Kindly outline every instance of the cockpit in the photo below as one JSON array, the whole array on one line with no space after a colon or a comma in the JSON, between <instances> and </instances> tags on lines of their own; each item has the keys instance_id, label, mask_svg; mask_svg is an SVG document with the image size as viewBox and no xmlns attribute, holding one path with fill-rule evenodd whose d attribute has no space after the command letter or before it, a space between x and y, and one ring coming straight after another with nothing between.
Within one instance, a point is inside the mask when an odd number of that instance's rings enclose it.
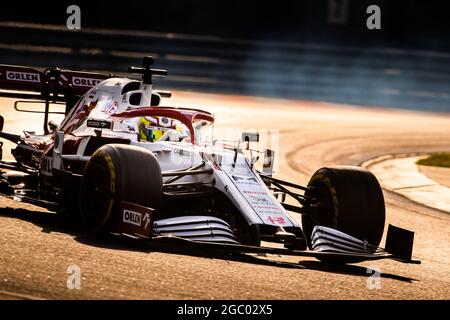
<instances>
[{"instance_id":1,"label":"cockpit","mask_svg":"<svg viewBox=\"0 0 450 320\"><path fill-rule=\"evenodd\" d=\"M139 106L130 105L129 100L131 91L123 93L122 88L128 85L121 79L108 79L101 87L97 87L86 94L73 108L60 126L59 130L76 135L92 135L95 130L104 130L121 135L128 133L131 139L134 135L136 140L146 142L164 141L201 143L201 129L213 123L214 119L210 113L203 110L157 106Z\"/></svg>"}]
</instances>

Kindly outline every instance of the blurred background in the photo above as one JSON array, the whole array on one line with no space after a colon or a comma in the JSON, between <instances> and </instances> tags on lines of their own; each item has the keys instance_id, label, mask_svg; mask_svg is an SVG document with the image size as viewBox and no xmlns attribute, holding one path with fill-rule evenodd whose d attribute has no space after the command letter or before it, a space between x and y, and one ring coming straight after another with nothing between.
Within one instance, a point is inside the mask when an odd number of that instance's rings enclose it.
<instances>
[{"instance_id":1,"label":"blurred background","mask_svg":"<svg viewBox=\"0 0 450 320\"><path fill-rule=\"evenodd\" d=\"M122 74L129 65L140 65L144 55L153 55L156 59L155 67L169 69L169 78L158 82L160 87L206 92L325 101L349 104L450 112L450 15L444 1L333 0L223 1L127 0L123 1L60 1L10 2L0 10L0 63L47 67L58 66L64 68L101 71ZM67 30L66 21L70 15L66 11L70 4L77 4L81 10L81 31ZM369 30L365 24L370 15L366 11L371 4L381 8L381 30Z\"/></svg>"}]
</instances>

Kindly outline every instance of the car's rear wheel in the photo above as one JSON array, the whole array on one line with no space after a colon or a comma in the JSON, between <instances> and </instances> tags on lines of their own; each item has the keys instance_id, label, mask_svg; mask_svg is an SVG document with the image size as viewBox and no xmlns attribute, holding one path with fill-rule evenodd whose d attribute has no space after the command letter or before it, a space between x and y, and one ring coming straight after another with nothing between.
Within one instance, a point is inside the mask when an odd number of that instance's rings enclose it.
<instances>
[{"instance_id":1,"label":"car's rear wheel","mask_svg":"<svg viewBox=\"0 0 450 320\"><path fill-rule=\"evenodd\" d=\"M80 214L85 227L90 231L96 233L108 230L113 217L118 211L122 201L128 202L156 209L161 205L162 197L162 183L161 170L158 162L154 155L148 150L134 146L119 144L109 144L101 147L93 154L85 169L82 180L80 194Z\"/></svg>"},{"instance_id":2,"label":"car's rear wheel","mask_svg":"<svg viewBox=\"0 0 450 320\"><path fill-rule=\"evenodd\" d=\"M321 168L313 174L308 184L308 189L305 193L306 197L313 198L317 203L312 202L310 206L305 207L308 214L302 216L302 226L309 246L311 249L311 235L315 225L320 225L336 229L376 246L380 243L383 234L385 219L385 204L381 187L375 176L369 171L359 167L342 166L338 167Z\"/></svg>"}]
</instances>

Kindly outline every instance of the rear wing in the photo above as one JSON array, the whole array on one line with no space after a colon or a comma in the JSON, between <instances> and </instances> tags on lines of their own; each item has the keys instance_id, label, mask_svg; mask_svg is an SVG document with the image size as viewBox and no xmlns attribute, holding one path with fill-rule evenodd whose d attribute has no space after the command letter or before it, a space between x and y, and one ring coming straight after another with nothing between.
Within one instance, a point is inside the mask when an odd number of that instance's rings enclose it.
<instances>
[{"instance_id":1,"label":"rear wing","mask_svg":"<svg viewBox=\"0 0 450 320\"><path fill-rule=\"evenodd\" d=\"M44 120L44 134L49 133L48 124L48 116L50 112L49 108L51 103L65 103L66 107L65 114L69 111L79 98L82 95L100 82L114 76L97 73L66 70L62 70L58 68L50 68L42 71L30 67L11 65L4 65L0 64L0 97L4 97L20 99L35 100L39 102L45 103ZM18 111L16 102L15 107Z\"/></svg>"},{"instance_id":2,"label":"rear wing","mask_svg":"<svg viewBox=\"0 0 450 320\"><path fill-rule=\"evenodd\" d=\"M114 76L97 73L67 70L63 70L56 68L45 69L44 71L28 67L11 65L0 65L0 96L23 99L37 99L48 100L52 102L68 102L72 101L74 97L78 97L82 95L100 82Z\"/></svg>"},{"instance_id":3,"label":"rear wing","mask_svg":"<svg viewBox=\"0 0 450 320\"><path fill-rule=\"evenodd\" d=\"M79 97L104 80L115 76L111 74L106 74L90 72L67 70L62 70L58 68L49 68L42 71L34 68L22 66L0 64L0 97L6 97L22 99L35 99L48 100L51 102L63 102L68 103L72 102L74 97ZM163 76L168 73L164 70L154 69L148 69L131 67L129 73L142 73L145 78L151 77L152 75ZM171 98L171 92L160 90L154 92L163 98Z\"/></svg>"}]
</instances>

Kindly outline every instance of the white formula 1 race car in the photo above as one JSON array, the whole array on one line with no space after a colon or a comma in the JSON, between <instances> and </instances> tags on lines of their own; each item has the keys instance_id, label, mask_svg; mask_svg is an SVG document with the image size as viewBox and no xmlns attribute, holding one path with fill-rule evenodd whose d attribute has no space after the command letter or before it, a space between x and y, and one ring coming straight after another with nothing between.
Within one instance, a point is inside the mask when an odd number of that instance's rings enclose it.
<instances>
[{"instance_id":1,"label":"white formula 1 race car","mask_svg":"<svg viewBox=\"0 0 450 320\"><path fill-rule=\"evenodd\" d=\"M22 99L29 103L40 102L44 104L44 135L26 131L21 135L2 132L4 118L0 117L0 137L17 144L11 151L14 159L0 161L0 192L16 200L34 204L55 212L78 216L88 230L94 233L110 233L153 242L164 239L207 249L256 253L260 252L315 257L323 261L348 263L387 258L409 263L419 263L412 259L413 232L389 225L385 248L378 247L385 226L385 205L382 191L376 177L368 171L357 167L339 167L321 168L311 178L306 187L272 177L273 150L265 150L264 168L260 172L254 168L257 157L247 156L251 144L259 139L258 133L244 133L233 145L202 141L202 131L214 123L213 114L202 110L159 106L162 98L169 98L172 93L155 90L152 84L153 76L166 76L166 70L152 69L153 59L145 56L142 68L130 67L129 72L142 75L142 79L122 78L100 74L51 68L43 71L21 66L0 65L0 96ZM48 121L52 104L65 104L65 118L59 125ZM19 111L38 112L21 108L22 100L17 100L14 107ZM292 217L301 213L301 225ZM279 245L263 246L265 240Z\"/></svg>"}]
</instances>

